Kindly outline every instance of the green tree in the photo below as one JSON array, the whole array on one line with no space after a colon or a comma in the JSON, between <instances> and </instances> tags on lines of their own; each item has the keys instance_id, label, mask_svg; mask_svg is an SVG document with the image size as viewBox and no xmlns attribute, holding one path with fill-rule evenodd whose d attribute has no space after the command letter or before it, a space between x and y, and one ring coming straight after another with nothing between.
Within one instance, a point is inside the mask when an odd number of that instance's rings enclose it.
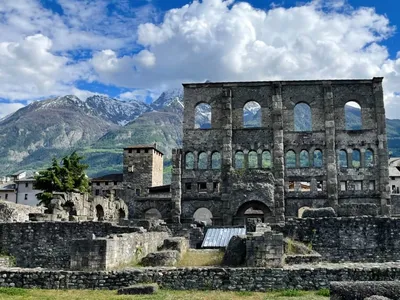
<instances>
[{"instance_id":1,"label":"green tree","mask_svg":"<svg viewBox=\"0 0 400 300\"><path fill-rule=\"evenodd\" d=\"M56 158L53 158L51 166L45 170L40 171L38 175L35 176L35 181L34 188L43 191L35 196L41 201L39 202L48 208L50 202L53 198L53 192L71 192L75 191L83 193L89 191L89 180L85 172L88 167L88 165L80 163L83 157L78 155L75 151L73 153L61 159L60 164Z\"/></svg>"}]
</instances>

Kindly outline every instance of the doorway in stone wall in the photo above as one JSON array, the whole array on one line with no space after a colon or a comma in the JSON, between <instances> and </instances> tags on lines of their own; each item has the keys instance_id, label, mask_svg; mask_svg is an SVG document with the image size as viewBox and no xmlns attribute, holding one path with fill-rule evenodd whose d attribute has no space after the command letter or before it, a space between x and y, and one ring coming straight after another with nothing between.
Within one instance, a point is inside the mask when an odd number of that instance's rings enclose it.
<instances>
[{"instance_id":1,"label":"doorway in stone wall","mask_svg":"<svg viewBox=\"0 0 400 300\"><path fill-rule=\"evenodd\" d=\"M272 214L271 210L263 203L259 201L248 201L241 205L238 210L234 218L234 225L246 225L247 231L249 232L253 232L257 223L268 222Z\"/></svg>"},{"instance_id":2,"label":"doorway in stone wall","mask_svg":"<svg viewBox=\"0 0 400 300\"><path fill-rule=\"evenodd\" d=\"M103 221L104 219L104 210L102 206L101 205L97 205L96 208L96 216L98 221Z\"/></svg>"}]
</instances>

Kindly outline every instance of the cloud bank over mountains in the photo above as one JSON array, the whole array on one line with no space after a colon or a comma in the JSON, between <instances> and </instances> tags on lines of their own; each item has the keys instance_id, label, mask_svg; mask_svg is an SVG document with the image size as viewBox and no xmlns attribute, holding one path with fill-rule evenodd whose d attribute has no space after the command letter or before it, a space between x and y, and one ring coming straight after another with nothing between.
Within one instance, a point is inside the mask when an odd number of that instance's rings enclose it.
<instances>
[{"instance_id":1,"label":"cloud bank over mountains","mask_svg":"<svg viewBox=\"0 0 400 300\"><path fill-rule=\"evenodd\" d=\"M249 3L230 0L211 0L195 1L182 7L169 10L162 17L158 10L149 3L139 7L124 7L124 0L110 8L110 1L82 1L58 0L60 14L32 0L0 2L0 14L5 16L0 22L0 98L7 100L0 104L0 118L8 110L16 109L22 100L32 100L55 95L75 94L82 97L91 94L90 86L93 82L121 88L120 99L138 96L141 100L159 94L163 89L176 86L183 82L204 81L230 81L255 80L361 78L383 75L388 117L400 117L400 112L400 51L396 58L390 58L388 49L381 43L395 35L395 30L386 16L377 14L373 8L352 8L343 1L314 1L291 8L275 7L265 10L254 8Z\"/></svg>"}]
</instances>

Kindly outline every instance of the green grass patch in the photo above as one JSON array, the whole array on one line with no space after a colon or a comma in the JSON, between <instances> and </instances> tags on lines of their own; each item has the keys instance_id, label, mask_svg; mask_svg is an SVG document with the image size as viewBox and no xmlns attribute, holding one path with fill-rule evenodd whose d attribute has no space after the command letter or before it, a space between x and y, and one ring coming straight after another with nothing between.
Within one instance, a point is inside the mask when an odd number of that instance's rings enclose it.
<instances>
[{"instance_id":1,"label":"green grass patch","mask_svg":"<svg viewBox=\"0 0 400 300\"><path fill-rule=\"evenodd\" d=\"M326 288L322 289L321 289L316 292L316 295L320 296L329 297L330 295L330 290Z\"/></svg>"},{"instance_id":2,"label":"green grass patch","mask_svg":"<svg viewBox=\"0 0 400 300\"><path fill-rule=\"evenodd\" d=\"M280 291L279 296L286 297L299 297L304 295L305 293L306 292L295 289L290 289L286 290Z\"/></svg>"},{"instance_id":3,"label":"green grass patch","mask_svg":"<svg viewBox=\"0 0 400 300\"><path fill-rule=\"evenodd\" d=\"M28 290L20 288L0 288L0 296L4 295L13 296L23 296L28 294Z\"/></svg>"},{"instance_id":4,"label":"green grass patch","mask_svg":"<svg viewBox=\"0 0 400 300\"><path fill-rule=\"evenodd\" d=\"M237 296L242 297L250 297L254 295L254 292L248 291L239 291L235 293Z\"/></svg>"},{"instance_id":5,"label":"green grass patch","mask_svg":"<svg viewBox=\"0 0 400 300\"><path fill-rule=\"evenodd\" d=\"M225 252L218 250L189 250L183 255L182 259L178 262L177 266L182 267L207 266L218 266L222 264L222 260Z\"/></svg>"}]
</instances>

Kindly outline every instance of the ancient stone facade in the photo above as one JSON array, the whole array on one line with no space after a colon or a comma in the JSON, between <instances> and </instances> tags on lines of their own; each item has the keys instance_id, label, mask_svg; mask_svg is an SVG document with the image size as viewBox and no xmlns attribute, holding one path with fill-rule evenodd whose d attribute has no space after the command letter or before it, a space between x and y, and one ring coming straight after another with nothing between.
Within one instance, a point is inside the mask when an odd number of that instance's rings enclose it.
<instances>
[{"instance_id":1,"label":"ancient stone facade","mask_svg":"<svg viewBox=\"0 0 400 300\"><path fill-rule=\"evenodd\" d=\"M191 222L197 209L206 208L212 213L214 225L244 224L248 218L258 218L269 223L281 223L288 217L295 217L302 207L331 207L340 215L389 215L390 195L388 183L388 161L384 104L381 77L368 80L294 81L184 84L184 102L183 149L173 150L173 167L171 188L172 200L171 219L177 222ZM294 110L299 103L306 104L311 111L312 125L309 131L295 131ZM345 106L350 100L360 104L362 127L356 130L350 130L346 127ZM244 107L249 101L256 101L261 107L261 123L258 127L244 128ZM196 128L195 114L198 104L208 104L211 108L210 129ZM307 156L307 163L301 162L301 156ZM243 164L238 162L238 156L244 157ZM268 163L264 164L264 158L269 159ZM255 163L248 158L255 157Z\"/></svg>"}]
</instances>

